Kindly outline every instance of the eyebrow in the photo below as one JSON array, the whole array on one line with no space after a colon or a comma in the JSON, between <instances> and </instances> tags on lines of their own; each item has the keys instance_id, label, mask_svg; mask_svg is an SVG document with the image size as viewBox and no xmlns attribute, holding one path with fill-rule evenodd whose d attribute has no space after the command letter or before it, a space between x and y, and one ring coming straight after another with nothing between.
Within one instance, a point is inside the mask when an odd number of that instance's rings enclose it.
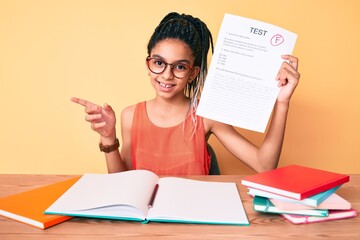
<instances>
[{"instance_id":1,"label":"eyebrow","mask_svg":"<svg viewBox=\"0 0 360 240\"><path fill-rule=\"evenodd\" d=\"M186 59L184 59L178 60L172 63L170 63L166 62L164 58L161 56L157 54L154 54L154 55L150 57L155 58L159 58L165 61L166 63L171 64L181 62L185 62L189 64L190 64L190 61Z\"/></svg>"}]
</instances>

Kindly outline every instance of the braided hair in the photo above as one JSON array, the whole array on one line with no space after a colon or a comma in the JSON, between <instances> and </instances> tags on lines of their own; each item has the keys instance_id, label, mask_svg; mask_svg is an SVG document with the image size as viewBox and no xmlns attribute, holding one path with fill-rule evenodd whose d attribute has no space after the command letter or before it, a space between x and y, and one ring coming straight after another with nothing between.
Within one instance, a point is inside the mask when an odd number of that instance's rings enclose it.
<instances>
[{"instance_id":1,"label":"braided hair","mask_svg":"<svg viewBox=\"0 0 360 240\"><path fill-rule=\"evenodd\" d=\"M190 105L193 121L196 121L195 113L198 103L198 99L200 96L201 87L203 86L207 72L207 57L210 46L213 54L213 41L211 33L204 22L199 19L189 15L172 12L165 16L157 27L150 39L147 47L148 55L150 55L151 51L158 42L168 38L181 40L189 46L194 56L194 66L200 66L200 71L197 77L186 86L185 91L185 95L191 98L191 102Z\"/></svg>"}]
</instances>

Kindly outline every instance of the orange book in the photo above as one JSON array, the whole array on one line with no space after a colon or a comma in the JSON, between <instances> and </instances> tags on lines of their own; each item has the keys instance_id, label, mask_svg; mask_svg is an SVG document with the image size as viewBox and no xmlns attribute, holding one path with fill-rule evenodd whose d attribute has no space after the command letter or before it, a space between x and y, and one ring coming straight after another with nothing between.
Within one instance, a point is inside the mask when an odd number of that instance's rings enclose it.
<instances>
[{"instance_id":1,"label":"orange book","mask_svg":"<svg viewBox=\"0 0 360 240\"><path fill-rule=\"evenodd\" d=\"M68 216L54 215L45 215L44 211L54 202L77 181L81 177L76 177L60 182L59 182L42 187L19 193L2 198L0 198L0 215L38 228L45 229L59 223L63 222L72 218Z\"/></svg>"}]
</instances>

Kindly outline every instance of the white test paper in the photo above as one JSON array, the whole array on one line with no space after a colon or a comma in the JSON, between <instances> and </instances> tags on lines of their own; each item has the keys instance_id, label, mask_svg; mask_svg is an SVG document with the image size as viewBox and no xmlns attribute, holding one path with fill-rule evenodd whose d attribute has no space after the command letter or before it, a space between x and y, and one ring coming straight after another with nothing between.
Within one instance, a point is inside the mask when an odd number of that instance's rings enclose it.
<instances>
[{"instance_id":1,"label":"white test paper","mask_svg":"<svg viewBox=\"0 0 360 240\"><path fill-rule=\"evenodd\" d=\"M280 55L287 54L291 54L295 45L297 35L274 25L259 21L229 14L225 14L218 36L216 45L197 111L197 115L235 126L259 132L265 132L270 116L280 89L277 85L275 78L283 61Z\"/></svg>"}]
</instances>

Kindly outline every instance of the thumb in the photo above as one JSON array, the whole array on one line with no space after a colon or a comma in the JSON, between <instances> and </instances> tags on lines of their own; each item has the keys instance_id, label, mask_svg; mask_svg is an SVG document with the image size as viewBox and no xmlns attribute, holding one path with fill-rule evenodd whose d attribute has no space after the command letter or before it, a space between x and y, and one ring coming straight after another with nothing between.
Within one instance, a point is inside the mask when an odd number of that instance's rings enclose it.
<instances>
[{"instance_id":1,"label":"thumb","mask_svg":"<svg viewBox=\"0 0 360 240\"><path fill-rule=\"evenodd\" d=\"M108 113L114 113L114 112L112 108L109 104L105 103L103 107L104 107L104 110Z\"/></svg>"}]
</instances>

